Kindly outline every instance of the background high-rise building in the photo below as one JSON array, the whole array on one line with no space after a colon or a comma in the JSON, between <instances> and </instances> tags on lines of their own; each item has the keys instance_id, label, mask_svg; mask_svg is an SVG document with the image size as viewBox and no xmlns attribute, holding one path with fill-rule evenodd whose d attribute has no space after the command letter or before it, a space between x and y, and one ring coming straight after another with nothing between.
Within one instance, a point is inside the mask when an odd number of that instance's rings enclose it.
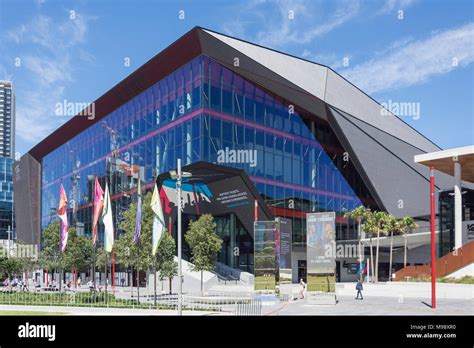
<instances>
[{"instance_id":1,"label":"background high-rise building","mask_svg":"<svg viewBox=\"0 0 474 348\"><path fill-rule=\"evenodd\" d=\"M0 239L15 238L14 232L13 191L12 170L14 154L15 115L15 98L11 81L4 81L0 80Z\"/></svg>"},{"instance_id":2,"label":"background high-rise building","mask_svg":"<svg viewBox=\"0 0 474 348\"><path fill-rule=\"evenodd\" d=\"M14 143L15 121L15 98L11 81L0 81L0 156L12 158L14 157Z\"/></svg>"}]
</instances>

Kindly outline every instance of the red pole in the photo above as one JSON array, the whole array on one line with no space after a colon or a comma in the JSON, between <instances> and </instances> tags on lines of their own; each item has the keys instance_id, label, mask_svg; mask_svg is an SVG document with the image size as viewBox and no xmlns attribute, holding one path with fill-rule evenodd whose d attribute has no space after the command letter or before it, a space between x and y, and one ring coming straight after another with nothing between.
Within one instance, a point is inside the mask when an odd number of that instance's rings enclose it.
<instances>
[{"instance_id":1,"label":"red pole","mask_svg":"<svg viewBox=\"0 0 474 348\"><path fill-rule=\"evenodd\" d=\"M172 234L172 220L171 216L169 216L168 231L169 236L173 235Z\"/></svg>"},{"instance_id":2,"label":"red pole","mask_svg":"<svg viewBox=\"0 0 474 348\"><path fill-rule=\"evenodd\" d=\"M259 201L255 200L255 206L254 215L255 221L258 221L258 202Z\"/></svg>"},{"instance_id":3,"label":"red pole","mask_svg":"<svg viewBox=\"0 0 474 348\"><path fill-rule=\"evenodd\" d=\"M49 283L48 285L49 281L48 271L46 269L46 288L48 288L48 287Z\"/></svg>"},{"instance_id":4,"label":"red pole","mask_svg":"<svg viewBox=\"0 0 474 348\"><path fill-rule=\"evenodd\" d=\"M431 217L430 221L431 229L431 288L432 306L431 304L432 309L436 309L436 253L435 248L436 244L435 237L435 206L434 183L434 167L430 167L430 205Z\"/></svg>"}]
</instances>

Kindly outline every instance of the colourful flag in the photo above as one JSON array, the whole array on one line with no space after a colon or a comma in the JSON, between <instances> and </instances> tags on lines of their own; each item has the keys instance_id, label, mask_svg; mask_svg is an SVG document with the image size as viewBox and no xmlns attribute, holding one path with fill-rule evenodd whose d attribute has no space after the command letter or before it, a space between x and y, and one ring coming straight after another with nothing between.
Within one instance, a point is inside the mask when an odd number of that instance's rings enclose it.
<instances>
[{"instance_id":1,"label":"colourful flag","mask_svg":"<svg viewBox=\"0 0 474 348\"><path fill-rule=\"evenodd\" d=\"M60 201L58 211L58 215L61 221L61 227L60 248L61 252L64 252L67 244L68 236L68 231L67 208L67 198L66 193L62 184L61 182L60 189Z\"/></svg>"},{"instance_id":2,"label":"colourful flag","mask_svg":"<svg viewBox=\"0 0 474 348\"><path fill-rule=\"evenodd\" d=\"M97 177L95 178L94 201L94 213L93 217L92 236L92 241L94 246L98 238L97 230L98 224L98 220L102 210L104 203L104 196L103 198L104 193L103 189L101 187Z\"/></svg>"},{"instance_id":3,"label":"colourful flag","mask_svg":"<svg viewBox=\"0 0 474 348\"><path fill-rule=\"evenodd\" d=\"M137 243L139 242L141 230L142 207L141 190L141 184L139 179L138 185L137 196L138 194L137 207L136 222L134 238L134 242Z\"/></svg>"},{"instance_id":4,"label":"colourful flag","mask_svg":"<svg viewBox=\"0 0 474 348\"><path fill-rule=\"evenodd\" d=\"M156 183L155 184L154 189L151 201L151 208L153 212L153 217L152 250L152 256L156 255L159 243L162 237L165 225L163 212L161 204L160 195Z\"/></svg>"},{"instance_id":5,"label":"colourful flag","mask_svg":"<svg viewBox=\"0 0 474 348\"><path fill-rule=\"evenodd\" d=\"M102 212L102 221L104 225L104 248L106 252L111 252L114 242L114 231L112 211L111 201L109 191L108 184L106 183L105 193L104 200L104 204Z\"/></svg>"}]
</instances>

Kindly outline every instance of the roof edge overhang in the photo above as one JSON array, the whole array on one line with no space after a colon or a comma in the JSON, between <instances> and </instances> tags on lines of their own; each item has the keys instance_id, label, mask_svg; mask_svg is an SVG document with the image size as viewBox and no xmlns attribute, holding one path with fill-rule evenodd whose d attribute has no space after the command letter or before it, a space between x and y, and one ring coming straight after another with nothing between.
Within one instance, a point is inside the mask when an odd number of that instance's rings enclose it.
<instances>
[{"instance_id":1,"label":"roof edge overhang","mask_svg":"<svg viewBox=\"0 0 474 348\"><path fill-rule=\"evenodd\" d=\"M199 36L200 27L195 27L189 31L128 76L100 97L94 101L95 107L95 115L94 119L90 120L86 117L80 116L81 113L73 117L54 131L30 150L28 151L35 159L40 160L49 153L65 143L70 139L101 120L116 109L128 101L152 86L157 82L202 53L200 35Z\"/></svg>"}]
</instances>

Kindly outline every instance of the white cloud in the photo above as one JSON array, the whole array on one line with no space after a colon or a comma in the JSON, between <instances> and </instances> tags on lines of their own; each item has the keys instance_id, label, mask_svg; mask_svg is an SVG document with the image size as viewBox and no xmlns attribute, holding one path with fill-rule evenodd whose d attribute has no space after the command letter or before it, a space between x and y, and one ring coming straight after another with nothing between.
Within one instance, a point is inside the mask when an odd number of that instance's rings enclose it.
<instances>
[{"instance_id":1,"label":"white cloud","mask_svg":"<svg viewBox=\"0 0 474 348\"><path fill-rule=\"evenodd\" d=\"M12 41L18 44L21 40L26 31L26 27L25 25L21 25L15 30L7 31L5 36L8 41Z\"/></svg>"},{"instance_id":2,"label":"white cloud","mask_svg":"<svg viewBox=\"0 0 474 348\"><path fill-rule=\"evenodd\" d=\"M301 55L301 57L314 62L320 64L330 67L335 70L341 68L344 62L344 58L347 58L350 63L351 57L350 55L342 56L337 55L333 53L323 53L313 54L309 49L305 49Z\"/></svg>"},{"instance_id":3,"label":"white cloud","mask_svg":"<svg viewBox=\"0 0 474 348\"><path fill-rule=\"evenodd\" d=\"M386 0L384 4L376 14L380 15L387 14L394 11L403 10L413 5L416 1L417 0Z\"/></svg>"},{"instance_id":4,"label":"white cloud","mask_svg":"<svg viewBox=\"0 0 474 348\"><path fill-rule=\"evenodd\" d=\"M372 93L406 87L422 83L434 76L444 74L468 65L474 61L474 22L459 27L433 33L427 39L415 41L411 40L404 45L396 44L383 55L378 55L374 58L353 68L341 72L346 78L360 88L368 93Z\"/></svg>"},{"instance_id":5,"label":"white cloud","mask_svg":"<svg viewBox=\"0 0 474 348\"><path fill-rule=\"evenodd\" d=\"M85 16L77 12L75 18L70 20L68 12L62 21L43 15L37 15L29 23L23 24L12 30L7 31L4 37L5 41L16 45L15 52L27 51L27 54L17 54L21 59L21 67L14 69L15 73L12 78L16 83L17 104L16 115L16 135L28 143L33 144L41 140L66 120L55 115L55 105L64 99L64 92L68 84L74 81L74 75L77 70L74 63L75 59L79 59L90 62L95 58L82 48L86 40L88 22L94 18ZM22 74L26 72L27 81L20 78L16 79L17 69L22 69ZM7 61L11 61L11 57L1 57Z\"/></svg>"},{"instance_id":6,"label":"white cloud","mask_svg":"<svg viewBox=\"0 0 474 348\"><path fill-rule=\"evenodd\" d=\"M30 70L37 78L37 82L45 87L53 83L64 82L72 82L70 58L66 55L55 60L48 59L50 58L31 56L25 56L23 59L23 63L26 69Z\"/></svg>"},{"instance_id":7,"label":"white cloud","mask_svg":"<svg viewBox=\"0 0 474 348\"><path fill-rule=\"evenodd\" d=\"M271 2L261 0L251 2L235 14L233 20L226 22L223 27L225 32L230 35L240 37L245 37L264 46L275 48L290 44L307 44L341 26L359 13L359 1L347 0L326 4L330 9L323 9L320 4L313 1L303 0L282 0ZM248 35L252 25L257 25L258 29L255 35ZM289 18L290 10L294 15L294 19Z\"/></svg>"}]
</instances>

